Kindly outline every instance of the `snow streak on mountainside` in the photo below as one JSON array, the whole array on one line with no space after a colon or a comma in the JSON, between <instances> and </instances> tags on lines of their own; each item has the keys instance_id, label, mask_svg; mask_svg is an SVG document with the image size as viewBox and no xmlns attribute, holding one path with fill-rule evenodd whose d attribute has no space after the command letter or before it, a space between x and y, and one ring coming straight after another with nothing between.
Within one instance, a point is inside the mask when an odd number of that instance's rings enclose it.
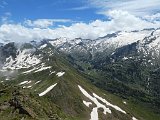
<instances>
[{"instance_id":1,"label":"snow streak on mountainside","mask_svg":"<svg viewBox=\"0 0 160 120\"><path fill-rule=\"evenodd\" d=\"M94 93L93 94L94 97L93 97L85 90L79 85L78 86L79 88L82 93L95 104L96 104L96 107L93 108L91 114L91 119L89 120L98 120L99 119L98 116L98 109L101 108L103 109L103 114L107 115L105 114L107 113L111 114L112 113L110 109L105 106L105 105L106 104L106 105L111 107L117 110L118 111L122 112L122 113L126 114L126 112L117 106L114 105L110 103L101 97L97 95ZM84 104L88 104L88 105L85 106L89 107L89 103L90 104L93 104L90 102L86 103L85 101ZM105 103L104 105L103 103L102 105L99 101L103 102L104 103Z\"/></svg>"},{"instance_id":2,"label":"snow streak on mountainside","mask_svg":"<svg viewBox=\"0 0 160 120\"><path fill-rule=\"evenodd\" d=\"M53 89L57 84L57 83L53 85L52 85L46 89L46 90L39 94L39 96L43 96Z\"/></svg>"}]
</instances>

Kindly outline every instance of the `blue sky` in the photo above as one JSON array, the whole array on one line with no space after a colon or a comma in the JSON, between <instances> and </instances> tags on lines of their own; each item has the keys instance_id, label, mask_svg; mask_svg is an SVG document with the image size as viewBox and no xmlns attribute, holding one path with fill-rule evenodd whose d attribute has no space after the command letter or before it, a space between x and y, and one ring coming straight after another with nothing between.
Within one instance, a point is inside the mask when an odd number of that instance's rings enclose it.
<instances>
[{"instance_id":1,"label":"blue sky","mask_svg":"<svg viewBox=\"0 0 160 120\"><path fill-rule=\"evenodd\" d=\"M0 41L10 40L11 41L24 41L28 40L49 38L50 39L60 37L65 37L73 39L74 38L79 37L93 39L104 36L109 33L112 33L118 31L122 31L141 30L145 28L160 28L160 0L0 0Z\"/></svg>"},{"instance_id":2,"label":"blue sky","mask_svg":"<svg viewBox=\"0 0 160 120\"><path fill-rule=\"evenodd\" d=\"M97 8L86 6L88 5L88 1L84 0L2 0L0 3L2 7L0 7L0 16L5 16L5 13L9 13L11 14L10 19L15 22L21 22L25 20L26 19L34 20L39 19L69 19L73 21L78 22L82 21L85 22L89 22L98 19L102 19L107 18L102 15L98 14L96 14L96 10Z\"/></svg>"},{"instance_id":3,"label":"blue sky","mask_svg":"<svg viewBox=\"0 0 160 120\"><path fill-rule=\"evenodd\" d=\"M10 16L13 21L17 22L21 22L25 19L35 20L36 19L71 19L74 21L80 21L89 22L97 19L101 19L103 20L107 18L107 16L104 16L103 12L110 9L118 9L125 10L129 11L133 13L137 13L139 15L144 12L151 14L155 14L159 12L160 10L160 0L0 0L0 16L4 16L6 12L7 13L11 13L12 16ZM100 12L99 13L99 14L96 13Z\"/></svg>"},{"instance_id":4,"label":"blue sky","mask_svg":"<svg viewBox=\"0 0 160 120\"><path fill-rule=\"evenodd\" d=\"M117 9L126 10L137 14L135 15L140 15L144 12L148 13L149 14L155 14L159 12L160 10L160 0L131 0L128 2L129 0L0 0L0 16L4 17L7 16L7 17L14 22L22 22L27 19L31 20L42 19L69 19L75 22L85 22L87 23L96 20L96 19L107 20L108 17L104 12L111 9ZM6 13L10 13L10 15L6 16ZM68 24L66 22L65 25L67 25ZM69 21L68 25L70 25Z\"/></svg>"}]
</instances>

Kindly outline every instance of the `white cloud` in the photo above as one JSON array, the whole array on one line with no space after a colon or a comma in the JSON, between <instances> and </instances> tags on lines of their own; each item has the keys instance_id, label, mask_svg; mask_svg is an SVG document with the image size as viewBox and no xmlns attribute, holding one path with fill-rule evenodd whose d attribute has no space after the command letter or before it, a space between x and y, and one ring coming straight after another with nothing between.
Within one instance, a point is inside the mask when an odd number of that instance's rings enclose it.
<instances>
[{"instance_id":1,"label":"white cloud","mask_svg":"<svg viewBox=\"0 0 160 120\"><path fill-rule=\"evenodd\" d=\"M49 19L39 19L35 21L27 20L24 22L25 24L31 27L45 28L46 28L53 25L53 21Z\"/></svg>"},{"instance_id":2,"label":"white cloud","mask_svg":"<svg viewBox=\"0 0 160 120\"><path fill-rule=\"evenodd\" d=\"M99 8L99 9L98 13L102 13L102 14L107 11L110 10L119 10L128 11L128 12L137 16L147 15L152 14L157 11L160 10L160 0L88 0L88 4L90 4L90 6L94 7Z\"/></svg>"},{"instance_id":3,"label":"white cloud","mask_svg":"<svg viewBox=\"0 0 160 120\"><path fill-rule=\"evenodd\" d=\"M0 40L3 41L7 40L14 41L26 42L26 41L46 39L52 39L62 37L72 38L71 39L79 37L84 38L95 39L99 37L105 36L106 34L118 31L126 31L137 30L141 30L145 28L156 28L160 27L160 22L157 22L153 23L134 16L125 11L118 10L114 10L112 11L108 11L106 14L112 19L109 21L105 21L97 20L92 22L88 24L84 23L75 23L68 27L64 26L59 27L54 29L50 28L45 28L29 27L25 26L22 24L2 24L0 27Z\"/></svg>"},{"instance_id":4,"label":"white cloud","mask_svg":"<svg viewBox=\"0 0 160 120\"><path fill-rule=\"evenodd\" d=\"M116 10L112 10L114 11L107 11L109 12L105 13L111 17L111 22L110 22L113 27L110 26L112 29L115 28L114 30L118 30L116 29L122 30L120 29L125 30L138 30L146 28L158 28L156 27L160 26L160 22L158 23L159 22L155 23L149 22L145 20L143 20L139 17L133 16L135 15L130 14L126 11Z\"/></svg>"},{"instance_id":5,"label":"white cloud","mask_svg":"<svg viewBox=\"0 0 160 120\"><path fill-rule=\"evenodd\" d=\"M71 20L69 19L38 19L34 21L29 20L25 20L24 23L26 25L32 27L42 28L46 28L52 26L54 26L52 25L56 22L71 22Z\"/></svg>"}]
</instances>

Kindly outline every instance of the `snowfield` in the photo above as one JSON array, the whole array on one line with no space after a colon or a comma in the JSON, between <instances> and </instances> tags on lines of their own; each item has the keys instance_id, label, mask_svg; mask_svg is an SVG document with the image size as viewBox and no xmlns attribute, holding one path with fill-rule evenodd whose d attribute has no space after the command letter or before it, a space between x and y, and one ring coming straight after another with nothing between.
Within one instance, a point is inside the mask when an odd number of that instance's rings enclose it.
<instances>
[{"instance_id":1,"label":"snowfield","mask_svg":"<svg viewBox=\"0 0 160 120\"><path fill-rule=\"evenodd\" d=\"M31 49L26 49L22 51L20 50L17 52L19 53L15 59L14 61L13 58L11 56L8 58L6 58L6 62L2 68L4 70L10 69L13 70L17 69L28 68L35 65L39 64L41 61L40 59L42 58L37 58L37 56L31 54L31 51L34 51Z\"/></svg>"}]
</instances>

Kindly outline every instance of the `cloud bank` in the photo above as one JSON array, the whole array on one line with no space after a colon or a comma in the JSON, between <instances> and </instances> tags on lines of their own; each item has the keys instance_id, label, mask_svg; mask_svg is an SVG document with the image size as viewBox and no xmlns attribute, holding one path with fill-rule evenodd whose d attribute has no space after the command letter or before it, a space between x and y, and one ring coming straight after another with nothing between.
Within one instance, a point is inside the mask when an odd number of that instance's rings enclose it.
<instances>
[{"instance_id":1,"label":"cloud bank","mask_svg":"<svg viewBox=\"0 0 160 120\"><path fill-rule=\"evenodd\" d=\"M26 26L40 28L46 28L50 26L53 26L53 24L59 22L63 23L67 22L71 22L71 20L69 19L38 19L34 21L29 20L25 20L24 23Z\"/></svg>"},{"instance_id":2,"label":"cloud bank","mask_svg":"<svg viewBox=\"0 0 160 120\"><path fill-rule=\"evenodd\" d=\"M72 39L79 37L87 39L95 39L99 37L105 36L106 34L111 33L118 31L124 31L141 30L145 28L156 28L160 27L160 22L152 20L152 22L141 18L129 13L130 12L119 10L111 10L104 13L109 16L110 20L103 21L101 20L96 20L91 22L87 24L82 22L78 23L74 23L70 26L69 27L63 26L61 26L57 28L53 28L51 27L56 21L59 22L66 22L66 20L59 19L55 20L39 19L35 21L27 20L24 21L24 23L14 24L9 24L5 23L0 26L0 42L7 41L25 42L33 40L50 39L52 39L62 37L66 37ZM147 19L152 19L156 16L152 16L152 17Z\"/></svg>"}]
</instances>

